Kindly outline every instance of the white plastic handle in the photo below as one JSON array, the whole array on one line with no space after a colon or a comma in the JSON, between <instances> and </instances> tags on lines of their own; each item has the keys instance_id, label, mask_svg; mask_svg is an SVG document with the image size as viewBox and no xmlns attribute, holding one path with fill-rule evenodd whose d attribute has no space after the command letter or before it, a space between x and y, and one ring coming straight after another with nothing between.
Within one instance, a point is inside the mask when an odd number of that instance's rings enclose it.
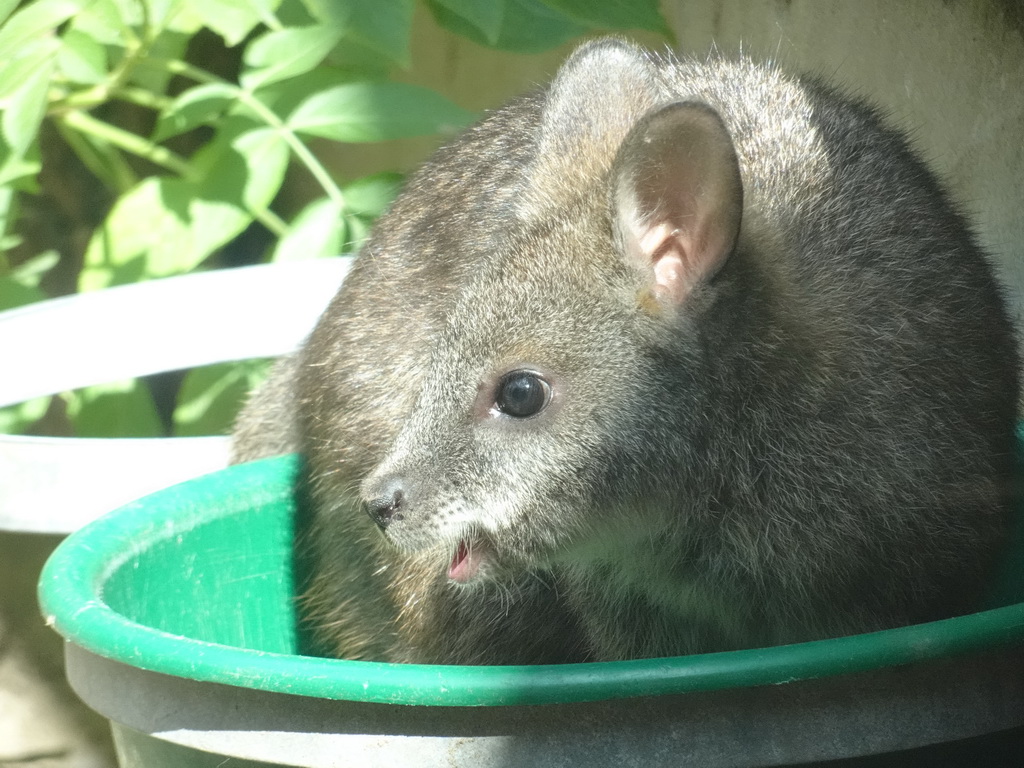
<instances>
[{"instance_id":1,"label":"white plastic handle","mask_svg":"<svg viewBox=\"0 0 1024 768\"><path fill-rule=\"evenodd\" d=\"M184 369L223 361L278 356L293 351L308 334L348 271L351 258L337 258L228 269L152 281L42 302L0 314L0 406L89 385L165 371ZM0 436L0 529L65 534L111 509L160 488L228 465L228 437L149 439L91 439Z\"/></svg>"}]
</instances>

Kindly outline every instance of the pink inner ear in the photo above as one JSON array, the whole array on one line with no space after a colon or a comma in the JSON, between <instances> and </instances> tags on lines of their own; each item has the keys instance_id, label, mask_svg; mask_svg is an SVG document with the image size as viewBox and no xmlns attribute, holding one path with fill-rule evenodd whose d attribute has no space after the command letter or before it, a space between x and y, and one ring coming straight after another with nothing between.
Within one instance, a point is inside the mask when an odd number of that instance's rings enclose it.
<instances>
[{"instance_id":1,"label":"pink inner ear","mask_svg":"<svg viewBox=\"0 0 1024 768\"><path fill-rule=\"evenodd\" d=\"M650 112L634 127L619 150L613 172L613 198L616 208L617 224L625 254L648 281L650 294L666 304L684 302L698 285L711 278L728 259L737 240L742 215L743 191L738 160L727 128L712 107L696 102L676 102Z\"/></svg>"},{"instance_id":2,"label":"pink inner ear","mask_svg":"<svg viewBox=\"0 0 1024 768\"><path fill-rule=\"evenodd\" d=\"M679 302L684 299L692 287L685 278L683 259L677 253L669 251L657 259L654 266L656 291L675 302Z\"/></svg>"},{"instance_id":3,"label":"pink inner ear","mask_svg":"<svg viewBox=\"0 0 1024 768\"><path fill-rule=\"evenodd\" d=\"M654 288L657 295L676 303L680 302L686 298L693 286L687 271L686 254L683 233L666 223L650 226L638 239L637 245L640 254L649 259L654 271Z\"/></svg>"}]
</instances>

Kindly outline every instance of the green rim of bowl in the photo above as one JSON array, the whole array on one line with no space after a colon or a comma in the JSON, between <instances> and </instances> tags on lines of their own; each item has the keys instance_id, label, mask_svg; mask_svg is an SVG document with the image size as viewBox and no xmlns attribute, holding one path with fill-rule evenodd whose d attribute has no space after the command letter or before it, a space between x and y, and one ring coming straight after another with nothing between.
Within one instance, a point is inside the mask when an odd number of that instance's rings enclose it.
<instances>
[{"instance_id":1,"label":"green rim of bowl","mask_svg":"<svg viewBox=\"0 0 1024 768\"><path fill-rule=\"evenodd\" d=\"M104 603L100 587L116 566L138 550L140 531L154 531L153 520L164 521L155 537L176 536L204 519L179 520L183 508L202 509L209 517L238 513L240 503L253 504L271 502L290 493L297 466L296 457L281 457L233 467L163 490L105 516L64 540L45 566L40 583L40 601L47 620L67 640L98 655L147 670L196 680L284 693L348 701L437 706L486 706L566 703L777 684L922 662L996 648L1024 641L1024 602L960 617L879 632L777 647L633 661L533 666L467 666L411 665L328 659L249 650L177 636L133 622ZM231 504L210 504L217 499L231 499Z\"/></svg>"}]
</instances>

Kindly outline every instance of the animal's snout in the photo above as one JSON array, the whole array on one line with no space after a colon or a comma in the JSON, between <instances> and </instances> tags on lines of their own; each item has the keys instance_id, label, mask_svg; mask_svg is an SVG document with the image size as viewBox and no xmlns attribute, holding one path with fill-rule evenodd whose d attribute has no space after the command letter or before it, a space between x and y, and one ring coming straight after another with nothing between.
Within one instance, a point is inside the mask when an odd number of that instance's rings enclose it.
<instances>
[{"instance_id":1,"label":"animal's snout","mask_svg":"<svg viewBox=\"0 0 1024 768\"><path fill-rule=\"evenodd\" d=\"M368 514L382 531L386 530L394 521L400 521L404 519L403 511L406 501L406 493L403 481L397 477L386 478L379 486L370 501L366 503Z\"/></svg>"}]
</instances>

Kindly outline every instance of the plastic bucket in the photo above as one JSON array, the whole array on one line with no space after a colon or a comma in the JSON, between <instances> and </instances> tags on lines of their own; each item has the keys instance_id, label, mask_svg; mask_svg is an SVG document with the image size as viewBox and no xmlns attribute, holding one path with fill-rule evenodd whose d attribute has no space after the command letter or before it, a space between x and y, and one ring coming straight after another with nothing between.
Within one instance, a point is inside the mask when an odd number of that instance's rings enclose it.
<instances>
[{"instance_id":1,"label":"plastic bucket","mask_svg":"<svg viewBox=\"0 0 1024 768\"><path fill-rule=\"evenodd\" d=\"M769 765L879 753L989 734L1024 725L1024 546L1015 548L990 610L957 618L876 633L774 648L626 662L526 667L474 667L402 665L336 660L297 655L292 562L294 456L230 468L150 495L87 526L60 545L43 572L39 594L47 620L66 638L67 672L74 689L88 704L111 720L122 766L397 766L401 765L546 766Z\"/></svg>"}]
</instances>

